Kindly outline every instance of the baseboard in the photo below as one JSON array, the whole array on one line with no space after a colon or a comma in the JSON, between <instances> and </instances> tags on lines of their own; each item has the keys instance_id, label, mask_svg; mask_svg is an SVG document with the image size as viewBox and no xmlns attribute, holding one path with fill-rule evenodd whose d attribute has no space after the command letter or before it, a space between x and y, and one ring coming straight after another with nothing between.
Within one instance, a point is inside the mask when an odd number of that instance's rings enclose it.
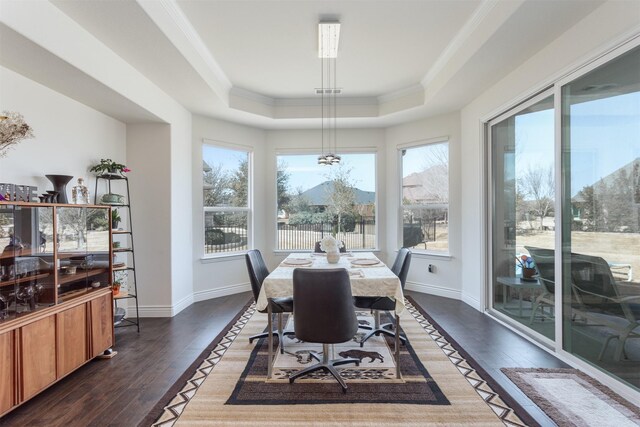
<instances>
[{"instance_id":1,"label":"baseboard","mask_svg":"<svg viewBox=\"0 0 640 427\"><path fill-rule=\"evenodd\" d=\"M193 304L193 295L189 294L172 306L148 306L140 305L138 310L140 318L155 317L172 317L176 315L186 308ZM136 309L135 304L130 302L130 306L126 307L127 311L127 318L131 318L136 316Z\"/></svg>"},{"instance_id":2,"label":"baseboard","mask_svg":"<svg viewBox=\"0 0 640 427\"><path fill-rule=\"evenodd\" d=\"M405 288L409 290L429 294L438 296L460 300L461 298L461 291L448 288L440 286L422 283L414 282L407 282Z\"/></svg>"},{"instance_id":3,"label":"baseboard","mask_svg":"<svg viewBox=\"0 0 640 427\"><path fill-rule=\"evenodd\" d=\"M241 283L207 290L194 292L193 297L194 302L197 302L211 299L243 292L251 291L251 287L250 283Z\"/></svg>"},{"instance_id":4,"label":"baseboard","mask_svg":"<svg viewBox=\"0 0 640 427\"><path fill-rule=\"evenodd\" d=\"M194 303L194 296L193 294L189 294L172 306L171 315L171 317L175 316L183 310L188 307Z\"/></svg>"},{"instance_id":5,"label":"baseboard","mask_svg":"<svg viewBox=\"0 0 640 427\"><path fill-rule=\"evenodd\" d=\"M481 305L480 301L462 292L461 296L461 300L468 305L479 311L483 311L482 305Z\"/></svg>"}]
</instances>

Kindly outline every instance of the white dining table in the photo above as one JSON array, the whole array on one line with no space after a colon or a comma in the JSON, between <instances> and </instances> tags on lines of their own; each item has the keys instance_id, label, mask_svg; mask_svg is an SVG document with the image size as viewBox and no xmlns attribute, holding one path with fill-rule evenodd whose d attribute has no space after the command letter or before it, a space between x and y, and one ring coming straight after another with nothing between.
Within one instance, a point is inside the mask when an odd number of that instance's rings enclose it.
<instances>
[{"instance_id":1,"label":"white dining table","mask_svg":"<svg viewBox=\"0 0 640 427\"><path fill-rule=\"evenodd\" d=\"M268 331L272 332L271 313L268 300L273 298L293 296L293 271L297 268L308 268L321 269L344 268L349 272L352 294L353 296L388 297L395 300L395 315L397 324L395 346L397 373L399 379L399 316L405 310L403 290L399 278L371 252L358 252L354 253L342 253L338 263L328 263L326 254L306 253L292 253L274 270L267 277L264 281L255 308L260 311L267 310L269 317ZM269 360L272 361L273 336L269 333ZM272 363L268 363L268 378L271 378Z\"/></svg>"}]
</instances>

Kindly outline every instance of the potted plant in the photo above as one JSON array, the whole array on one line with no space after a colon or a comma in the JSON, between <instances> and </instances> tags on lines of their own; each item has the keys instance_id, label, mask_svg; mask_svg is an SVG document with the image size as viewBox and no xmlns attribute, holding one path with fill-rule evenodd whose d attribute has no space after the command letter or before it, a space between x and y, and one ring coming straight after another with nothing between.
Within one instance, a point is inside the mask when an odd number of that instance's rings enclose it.
<instances>
[{"instance_id":1,"label":"potted plant","mask_svg":"<svg viewBox=\"0 0 640 427\"><path fill-rule=\"evenodd\" d=\"M112 225L112 229L118 229L119 222L121 221L121 218L117 209L112 209L111 214Z\"/></svg>"},{"instance_id":2,"label":"potted plant","mask_svg":"<svg viewBox=\"0 0 640 427\"><path fill-rule=\"evenodd\" d=\"M117 279L113 281L112 286L113 295L115 296L119 294L122 284L120 280L121 279Z\"/></svg>"},{"instance_id":3,"label":"potted plant","mask_svg":"<svg viewBox=\"0 0 640 427\"><path fill-rule=\"evenodd\" d=\"M110 159L101 159L99 164L95 165L90 168L90 171L95 173L98 175L118 175L123 176L127 172L132 171L124 165L116 162Z\"/></svg>"}]
</instances>

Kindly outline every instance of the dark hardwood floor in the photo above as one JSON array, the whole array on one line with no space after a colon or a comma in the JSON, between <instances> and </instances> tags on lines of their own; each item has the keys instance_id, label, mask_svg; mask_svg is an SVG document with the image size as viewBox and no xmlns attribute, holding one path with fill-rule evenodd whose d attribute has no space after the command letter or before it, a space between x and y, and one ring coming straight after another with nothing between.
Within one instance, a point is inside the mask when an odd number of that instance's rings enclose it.
<instances>
[{"instance_id":1,"label":"dark hardwood floor","mask_svg":"<svg viewBox=\"0 0 640 427\"><path fill-rule=\"evenodd\" d=\"M117 356L109 360L94 360L1 419L0 426L136 426L204 349L250 299L251 293L243 293L194 304L173 318L141 318L141 334L137 333L134 328L123 328L116 331L116 344ZM459 301L412 292L408 292L487 372L543 425L554 424L499 371L500 367L567 367L562 362L476 310Z\"/></svg>"}]
</instances>

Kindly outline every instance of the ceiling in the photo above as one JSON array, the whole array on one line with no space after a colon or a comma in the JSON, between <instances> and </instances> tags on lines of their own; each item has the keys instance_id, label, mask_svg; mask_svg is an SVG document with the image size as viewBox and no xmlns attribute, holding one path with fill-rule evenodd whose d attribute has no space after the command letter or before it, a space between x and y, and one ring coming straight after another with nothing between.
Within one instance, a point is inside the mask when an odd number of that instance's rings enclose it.
<instances>
[{"instance_id":1,"label":"ceiling","mask_svg":"<svg viewBox=\"0 0 640 427\"><path fill-rule=\"evenodd\" d=\"M337 67L338 85L344 90L338 101L339 126L381 127L460 109L600 5L601 0L424 0L334 1L218 0L52 0L54 5L145 76L158 87L192 112L264 128L298 128L319 127L320 100L313 90L320 85L320 61L317 54L317 23L323 19L337 19L342 23ZM105 97L109 105L101 106L106 88L88 89L81 96L60 82L50 81L44 83L75 98L94 96L94 100L78 99L108 114L113 114L114 102ZM1 64L37 80L43 80L28 67L37 68L37 61L17 60L8 51L0 58ZM123 114L114 116L128 122L144 120L143 114Z\"/></svg>"}]
</instances>

